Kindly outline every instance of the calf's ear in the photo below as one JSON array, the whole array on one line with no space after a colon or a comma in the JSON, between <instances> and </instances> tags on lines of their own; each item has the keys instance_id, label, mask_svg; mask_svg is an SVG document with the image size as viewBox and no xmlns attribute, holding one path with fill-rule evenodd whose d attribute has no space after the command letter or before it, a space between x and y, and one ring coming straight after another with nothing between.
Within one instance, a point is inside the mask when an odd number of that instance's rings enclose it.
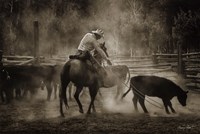
<instances>
[{"instance_id":1,"label":"calf's ear","mask_svg":"<svg viewBox=\"0 0 200 134\"><path fill-rule=\"evenodd\" d=\"M188 92L189 91L184 92L187 94Z\"/></svg>"}]
</instances>

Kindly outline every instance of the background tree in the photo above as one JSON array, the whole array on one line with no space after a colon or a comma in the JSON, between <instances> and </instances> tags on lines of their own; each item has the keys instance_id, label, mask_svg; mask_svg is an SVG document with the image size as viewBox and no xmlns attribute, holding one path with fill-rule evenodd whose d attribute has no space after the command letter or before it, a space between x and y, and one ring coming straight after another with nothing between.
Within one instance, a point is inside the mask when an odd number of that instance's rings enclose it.
<instances>
[{"instance_id":1,"label":"background tree","mask_svg":"<svg viewBox=\"0 0 200 134\"><path fill-rule=\"evenodd\" d=\"M200 17L200 13L199 11L193 12L190 10L186 12L185 12L182 10L180 10L180 11L174 19L174 30L175 38L180 39L181 36L181 39L185 39L184 40L183 48L185 52L188 51L196 51L200 49Z\"/></svg>"},{"instance_id":2,"label":"background tree","mask_svg":"<svg viewBox=\"0 0 200 134\"><path fill-rule=\"evenodd\" d=\"M88 0L14 0L0 0L0 13L2 20L3 26L1 38L4 40L4 50L6 54L10 54L31 55L33 48L33 21L38 20L40 28L40 50L42 54L48 55L49 51L52 54L63 54L67 55L75 51L82 37L85 33L100 27L105 31L105 38L109 52L115 52L117 51L124 55L128 54L131 47L139 55L150 54L153 52L162 52L169 53L176 52L176 42L172 35L175 34L177 35L181 32L177 32L178 26L181 21L178 16L183 16L180 9L186 14L188 20L189 12L190 10L192 19L191 23L195 22L198 26L198 19L200 1L194 0L189 1L187 0L130 0L102 0L100 1ZM184 31L187 33L187 42L193 41L193 44L198 44L198 32L194 32L199 28L196 26L192 26L191 32ZM185 46L195 50L198 45L188 45ZM173 33L174 29L177 33Z\"/></svg>"}]
</instances>

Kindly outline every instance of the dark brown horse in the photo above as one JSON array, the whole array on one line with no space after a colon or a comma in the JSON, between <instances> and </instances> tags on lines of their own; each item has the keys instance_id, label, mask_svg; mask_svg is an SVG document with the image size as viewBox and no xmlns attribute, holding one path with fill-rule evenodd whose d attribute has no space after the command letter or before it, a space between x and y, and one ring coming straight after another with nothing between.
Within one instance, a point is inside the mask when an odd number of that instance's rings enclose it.
<instances>
[{"instance_id":1,"label":"dark brown horse","mask_svg":"<svg viewBox=\"0 0 200 134\"><path fill-rule=\"evenodd\" d=\"M128 92L132 89L134 94L133 100L134 106L136 111L138 111L137 105L138 99L142 108L145 113L149 113L148 112L144 104L145 96L146 95L150 96L157 97L161 98L164 104L167 115L168 114L170 113L168 109L168 105L169 106L172 112L175 113L175 111L172 106L172 104L170 101L173 97L177 96L178 101L179 101L182 106L186 106L187 92L183 91L180 87L171 81L165 78L160 77L156 76L134 76L136 77L132 77L130 81L130 86L129 90L121 97L125 97Z\"/></svg>"},{"instance_id":2,"label":"dark brown horse","mask_svg":"<svg viewBox=\"0 0 200 134\"><path fill-rule=\"evenodd\" d=\"M67 109L68 106L66 94L66 90L69 83L72 82L75 84L76 88L77 88L74 96L79 106L79 111L83 114L83 110L82 105L79 99L79 95L83 88L84 87L88 87L91 98L91 100L87 113L90 114L92 105L95 112L94 101L97 93L100 87L104 87L106 88L115 86L122 82L122 78L124 78L124 76L120 75L121 73L121 69L118 69L121 67L110 67L104 68L98 65L95 67L88 62L84 62L80 60L75 59L71 60L70 60L66 63L65 64L61 73L61 79L60 98L60 110L61 116L64 116L63 109L63 101Z\"/></svg>"}]
</instances>

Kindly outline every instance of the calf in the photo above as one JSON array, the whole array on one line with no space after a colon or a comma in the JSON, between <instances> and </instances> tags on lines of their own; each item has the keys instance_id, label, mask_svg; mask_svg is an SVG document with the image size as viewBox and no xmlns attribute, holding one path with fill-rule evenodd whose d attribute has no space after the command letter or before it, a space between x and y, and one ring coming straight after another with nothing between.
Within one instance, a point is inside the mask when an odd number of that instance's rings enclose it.
<instances>
[{"instance_id":1,"label":"calf","mask_svg":"<svg viewBox=\"0 0 200 134\"><path fill-rule=\"evenodd\" d=\"M142 108L145 113L148 113L144 103L145 97L145 95L154 97L158 97L161 98L164 104L166 113L169 114L168 106L170 107L172 112L175 113L175 111L172 106L172 104L170 101L173 97L177 96L178 101L179 101L182 106L186 106L186 102L188 90L187 92L183 91L180 87L171 81L165 78L154 76L134 76L136 77L132 77L130 82L130 86L129 90L125 93L123 94L122 98L125 97L128 92L132 89L133 91L134 96L133 99L134 106L136 111L138 111L137 104L138 99Z\"/></svg>"}]
</instances>

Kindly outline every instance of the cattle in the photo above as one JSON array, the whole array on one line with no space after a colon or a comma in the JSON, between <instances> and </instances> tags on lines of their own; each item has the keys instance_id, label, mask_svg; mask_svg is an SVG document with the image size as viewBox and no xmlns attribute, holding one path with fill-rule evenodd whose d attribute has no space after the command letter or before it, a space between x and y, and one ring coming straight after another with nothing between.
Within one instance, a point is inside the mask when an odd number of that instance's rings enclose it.
<instances>
[{"instance_id":1,"label":"cattle","mask_svg":"<svg viewBox=\"0 0 200 134\"><path fill-rule=\"evenodd\" d=\"M10 84L11 84L10 81L10 76L8 72L7 73L6 69L2 68L0 70L0 93L1 99L3 103L9 103L12 97L11 93L10 89L11 91Z\"/></svg>"},{"instance_id":2,"label":"cattle","mask_svg":"<svg viewBox=\"0 0 200 134\"><path fill-rule=\"evenodd\" d=\"M173 107L172 108L172 104L170 101L173 97L177 96L177 98L179 102L182 106L186 106L186 102L188 90L187 92L182 90L180 87L170 80L168 80L168 79L156 76L134 76L136 77L132 77L130 81L130 86L129 90L125 93L123 94L122 98L124 98L128 92L132 89L134 96L132 100L134 104L135 110L138 111L137 104L138 100L142 108L145 113L148 113L144 103L145 97L145 95L154 97L158 97L161 98L164 104L166 113L169 114L170 114L168 107L169 106L172 112L175 113L175 111Z\"/></svg>"},{"instance_id":3,"label":"cattle","mask_svg":"<svg viewBox=\"0 0 200 134\"><path fill-rule=\"evenodd\" d=\"M36 89L40 88L42 85L42 83L43 81L47 89L47 100L50 100L51 95L52 91L52 86L51 84L53 80L54 72L55 74L54 66L41 66L33 65L27 66L29 65L24 66L20 65L22 66L6 66L6 70L9 72L11 79L11 83L12 87L11 88L16 90L16 94L19 98L20 97L22 93L25 97L30 91L31 97L38 91Z\"/></svg>"}]
</instances>

